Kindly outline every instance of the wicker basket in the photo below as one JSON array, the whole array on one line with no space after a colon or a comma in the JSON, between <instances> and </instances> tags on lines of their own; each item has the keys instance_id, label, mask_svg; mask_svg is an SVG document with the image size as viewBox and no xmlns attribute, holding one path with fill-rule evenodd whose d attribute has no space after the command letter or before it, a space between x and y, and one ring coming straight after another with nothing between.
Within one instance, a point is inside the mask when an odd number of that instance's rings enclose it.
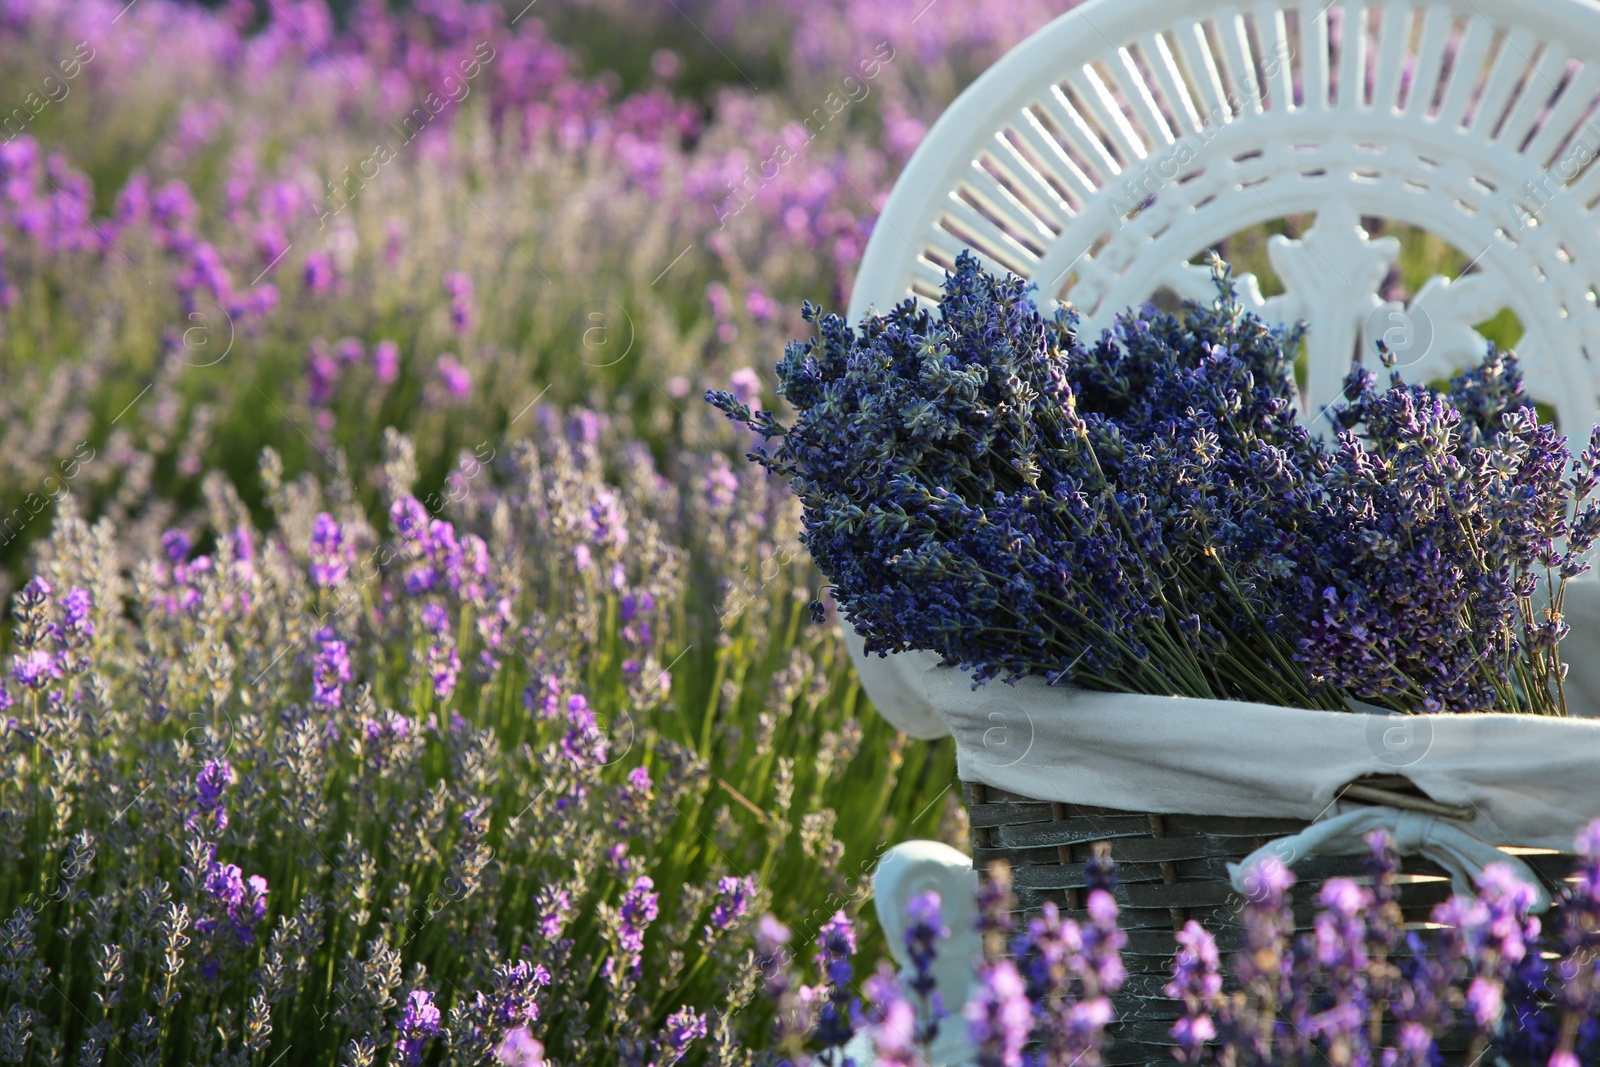
<instances>
[{"instance_id":1,"label":"wicker basket","mask_svg":"<svg viewBox=\"0 0 1600 1067\"><path fill-rule=\"evenodd\" d=\"M1304 830L1310 824L1302 820L1145 813L1040 801L977 783L963 783L972 828L974 863L981 872L1001 858L1011 865L1019 919L1026 920L1050 900L1075 918L1083 918L1084 866L1097 842L1108 842L1117 867L1116 897L1128 941L1123 953L1128 979L1116 1000L1117 1022L1105 1061L1110 1065L1172 1063L1170 1029L1180 1007L1163 995L1174 953L1173 932L1192 917L1216 935L1225 957L1237 947L1237 899L1226 866L1278 838ZM1404 857L1400 903L1408 925L1426 921L1433 907L1450 896L1450 880L1442 869L1424 859ZM1316 892L1330 877L1363 877L1360 857L1313 857L1297 862L1293 907L1297 929L1310 930ZM1514 851L1554 890L1572 872L1572 855L1542 849ZM1448 1063L1465 1052L1465 1039L1454 1046L1440 1041Z\"/></svg>"}]
</instances>

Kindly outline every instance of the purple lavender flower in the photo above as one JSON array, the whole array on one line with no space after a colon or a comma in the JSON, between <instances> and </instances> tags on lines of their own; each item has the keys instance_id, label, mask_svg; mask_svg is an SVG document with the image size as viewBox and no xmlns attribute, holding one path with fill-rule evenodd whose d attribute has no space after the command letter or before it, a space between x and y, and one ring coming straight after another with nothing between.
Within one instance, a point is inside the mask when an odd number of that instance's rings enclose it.
<instances>
[{"instance_id":1,"label":"purple lavender flower","mask_svg":"<svg viewBox=\"0 0 1600 1067\"><path fill-rule=\"evenodd\" d=\"M574 765L605 764L608 747L604 733L599 729L597 719L586 698L579 693L568 698L566 715L569 727L562 741L562 752Z\"/></svg>"},{"instance_id":2,"label":"purple lavender flower","mask_svg":"<svg viewBox=\"0 0 1600 1067\"><path fill-rule=\"evenodd\" d=\"M319 648L313 668L313 704L324 709L336 709L343 703L343 685L351 680L351 663L345 642L332 637L331 631L324 631L327 636L319 636Z\"/></svg>"},{"instance_id":3,"label":"purple lavender flower","mask_svg":"<svg viewBox=\"0 0 1600 1067\"><path fill-rule=\"evenodd\" d=\"M228 824L225 796L226 788L237 780L237 775L227 759L207 761L196 777L196 808L186 819L185 828L191 831L204 820L209 819L218 833L226 829Z\"/></svg>"},{"instance_id":4,"label":"purple lavender flower","mask_svg":"<svg viewBox=\"0 0 1600 1067\"><path fill-rule=\"evenodd\" d=\"M398 376L400 355L398 346L393 340L383 339L375 345L372 352L374 375L379 383L387 384L393 382Z\"/></svg>"},{"instance_id":5,"label":"purple lavender flower","mask_svg":"<svg viewBox=\"0 0 1600 1067\"><path fill-rule=\"evenodd\" d=\"M552 720L560 714L561 700L561 687L559 679L546 675L529 682L524 691L523 698L524 706L543 720Z\"/></svg>"},{"instance_id":6,"label":"purple lavender flower","mask_svg":"<svg viewBox=\"0 0 1600 1067\"><path fill-rule=\"evenodd\" d=\"M454 690L460 669L459 656L454 646L435 643L429 646L427 657L427 667L435 696L439 700L447 700Z\"/></svg>"},{"instance_id":7,"label":"purple lavender flower","mask_svg":"<svg viewBox=\"0 0 1600 1067\"><path fill-rule=\"evenodd\" d=\"M348 575L351 550L340 525L330 514L323 512L315 516L310 546L310 571L313 582L321 588L330 588L344 581Z\"/></svg>"},{"instance_id":8,"label":"purple lavender flower","mask_svg":"<svg viewBox=\"0 0 1600 1067\"><path fill-rule=\"evenodd\" d=\"M708 942L717 933L725 932L746 914L750 899L756 891L755 880L750 877L723 876L718 882L718 896L711 912L709 924L703 931Z\"/></svg>"},{"instance_id":9,"label":"purple lavender flower","mask_svg":"<svg viewBox=\"0 0 1600 1067\"><path fill-rule=\"evenodd\" d=\"M325 294L333 289L335 281L335 270L332 258L326 252L314 251L307 255L304 266L304 285L311 294Z\"/></svg>"},{"instance_id":10,"label":"purple lavender flower","mask_svg":"<svg viewBox=\"0 0 1600 1067\"><path fill-rule=\"evenodd\" d=\"M1088 976L1093 977L1095 987L1099 992L1114 993L1120 990L1127 974L1121 959L1121 949L1126 943L1126 935L1118 925L1118 907L1109 888L1092 888L1085 903L1089 922L1083 926L1084 958Z\"/></svg>"},{"instance_id":11,"label":"purple lavender flower","mask_svg":"<svg viewBox=\"0 0 1600 1067\"><path fill-rule=\"evenodd\" d=\"M940 1021L947 1013L937 988L937 980L933 973L933 965L937 955L937 941L949 937L950 932L943 924L940 898L937 892L930 891L913 897L907 904L906 912L909 922L904 933L905 946L912 962L914 974L909 987L920 999L920 1019L915 1039L926 1044L932 1042L938 1035Z\"/></svg>"},{"instance_id":12,"label":"purple lavender flower","mask_svg":"<svg viewBox=\"0 0 1600 1067\"><path fill-rule=\"evenodd\" d=\"M518 1027L508 1033L495 1050L496 1059L504 1067L544 1067L545 1061L543 1057L544 1049L542 1043L535 1039L527 1027Z\"/></svg>"},{"instance_id":13,"label":"purple lavender flower","mask_svg":"<svg viewBox=\"0 0 1600 1067\"><path fill-rule=\"evenodd\" d=\"M427 1040L440 1032L441 1012L433 1003L431 994L425 991L415 990L408 994L396 1046L398 1053L410 1067L421 1064L423 1048Z\"/></svg>"},{"instance_id":14,"label":"purple lavender flower","mask_svg":"<svg viewBox=\"0 0 1600 1067\"><path fill-rule=\"evenodd\" d=\"M63 676L62 664L56 654L41 648L36 648L16 654L10 674L12 679L27 690L38 691L49 685L51 681L60 680Z\"/></svg>"},{"instance_id":15,"label":"purple lavender flower","mask_svg":"<svg viewBox=\"0 0 1600 1067\"><path fill-rule=\"evenodd\" d=\"M636 974L640 971L646 926L657 918L659 895L653 892L655 882L647 876L639 876L625 895L619 913L618 939L624 956L624 964Z\"/></svg>"},{"instance_id":16,"label":"purple lavender flower","mask_svg":"<svg viewBox=\"0 0 1600 1067\"><path fill-rule=\"evenodd\" d=\"M222 910L239 945L247 946L253 943L255 928L265 915L268 886L267 880L258 874L243 878L241 869L236 865L212 861L204 882L204 888L212 903ZM217 932L218 926L216 919L205 917L196 921L195 927L198 932L208 935Z\"/></svg>"},{"instance_id":17,"label":"purple lavender flower","mask_svg":"<svg viewBox=\"0 0 1600 1067\"><path fill-rule=\"evenodd\" d=\"M1176 1057L1181 1064L1203 1063L1206 1044L1217 1037L1217 1029L1212 1015L1219 1003L1222 986L1219 955L1213 936L1196 921L1189 920L1177 936L1179 950L1174 959L1171 982L1164 989L1167 998L1184 1002L1185 1014L1172 1025L1171 1033L1177 1044Z\"/></svg>"},{"instance_id":18,"label":"purple lavender flower","mask_svg":"<svg viewBox=\"0 0 1600 1067\"><path fill-rule=\"evenodd\" d=\"M1362 913L1373 904L1370 892L1349 879L1335 878L1326 882L1318 898L1322 907L1315 919L1316 956L1324 971L1331 1005L1310 1019L1310 1035L1323 1040L1331 1063L1364 1065L1370 1061L1367 1030L1366 931Z\"/></svg>"},{"instance_id":19,"label":"purple lavender flower","mask_svg":"<svg viewBox=\"0 0 1600 1067\"><path fill-rule=\"evenodd\" d=\"M906 998L892 969L885 963L880 963L877 972L866 981L864 988L868 1007L865 1012L866 1032L872 1043L876 1063L888 1067L912 1067L925 1062L918 1054L918 1023L916 1011Z\"/></svg>"},{"instance_id":20,"label":"purple lavender flower","mask_svg":"<svg viewBox=\"0 0 1600 1067\"><path fill-rule=\"evenodd\" d=\"M426 537L432 519L425 506L413 496L407 495L398 498L391 505L389 511L390 522L398 536L406 542L419 541Z\"/></svg>"},{"instance_id":21,"label":"purple lavender flower","mask_svg":"<svg viewBox=\"0 0 1600 1067\"><path fill-rule=\"evenodd\" d=\"M818 1016L817 1039L825 1049L842 1048L854 1034L851 1020L859 1007L852 995L852 959L856 950L855 930L851 921L841 909L819 931L817 961L827 995Z\"/></svg>"},{"instance_id":22,"label":"purple lavender flower","mask_svg":"<svg viewBox=\"0 0 1600 1067\"><path fill-rule=\"evenodd\" d=\"M1007 937L1014 924L1011 912L1012 901L1010 867L1001 860L990 865L986 877L980 881L976 902L977 906L976 930L983 937L986 958L993 962L1000 957Z\"/></svg>"},{"instance_id":23,"label":"purple lavender flower","mask_svg":"<svg viewBox=\"0 0 1600 1067\"><path fill-rule=\"evenodd\" d=\"M459 333L465 333L470 327L473 315L472 308L472 296L473 288L471 276L460 272L451 272L444 276L444 287L450 298L451 318L454 329Z\"/></svg>"},{"instance_id":24,"label":"purple lavender flower","mask_svg":"<svg viewBox=\"0 0 1600 1067\"><path fill-rule=\"evenodd\" d=\"M426 604L423 608L420 615L423 626L429 633L436 635L443 634L449 627L449 618L448 613L444 606L435 602Z\"/></svg>"},{"instance_id":25,"label":"purple lavender flower","mask_svg":"<svg viewBox=\"0 0 1600 1067\"><path fill-rule=\"evenodd\" d=\"M1473 976L1466 992L1466 1008L1480 1042L1492 1036L1498 1028L1504 1008L1504 986L1512 972L1528 953L1529 946L1538 936L1541 922L1527 914L1537 898L1536 891L1517 877L1508 865L1496 863L1488 866L1479 874L1479 896L1464 916L1463 936L1469 958L1473 965Z\"/></svg>"},{"instance_id":26,"label":"purple lavender flower","mask_svg":"<svg viewBox=\"0 0 1600 1067\"><path fill-rule=\"evenodd\" d=\"M538 895L539 911L538 927L541 935L548 941L554 942L560 935L572 910L569 894L566 890L556 890L547 888L541 890Z\"/></svg>"},{"instance_id":27,"label":"purple lavender flower","mask_svg":"<svg viewBox=\"0 0 1600 1067\"><path fill-rule=\"evenodd\" d=\"M667 1018L658 1046L666 1055L665 1062L670 1063L682 1057L696 1041L705 1037L707 1032L705 1016L685 1006Z\"/></svg>"},{"instance_id":28,"label":"purple lavender flower","mask_svg":"<svg viewBox=\"0 0 1600 1067\"><path fill-rule=\"evenodd\" d=\"M192 549L192 543L189 537L184 531L175 528L167 530L162 536L161 542L169 561L174 564L182 563L188 556Z\"/></svg>"},{"instance_id":29,"label":"purple lavender flower","mask_svg":"<svg viewBox=\"0 0 1600 1067\"><path fill-rule=\"evenodd\" d=\"M439 356L436 365L436 370L448 393L457 400L464 400L470 395L472 388L472 380L470 374L451 352Z\"/></svg>"},{"instance_id":30,"label":"purple lavender flower","mask_svg":"<svg viewBox=\"0 0 1600 1067\"><path fill-rule=\"evenodd\" d=\"M755 937L757 966L763 971L765 979L765 990L770 999L779 1000L790 991L789 965L792 960L787 946L792 937L791 930L769 913L763 915L758 922Z\"/></svg>"},{"instance_id":31,"label":"purple lavender flower","mask_svg":"<svg viewBox=\"0 0 1600 1067\"><path fill-rule=\"evenodd\" d=\"M62 628L67 644L72 647L79 647L96 633L91 617L92 607L92 598L86 590L75 586L62 599L61 604L63 613Z\"/></svg>"},{"instance_id":32,"label":"purple lavender flower","mask_svg":"<svg viewBox=\"0 0 1600 1067\"><path fill-rule=\"evenodd\" d=\"M1010 960L1002 960L980 968L977 989L964 1009L969 1038L976 1049L976 1063L981 1067L1022 1067L1022 1047L1027 1042L1033 1022L1033 1009L1026 995L1023 980Z\"/></svg>"}]
</instances>

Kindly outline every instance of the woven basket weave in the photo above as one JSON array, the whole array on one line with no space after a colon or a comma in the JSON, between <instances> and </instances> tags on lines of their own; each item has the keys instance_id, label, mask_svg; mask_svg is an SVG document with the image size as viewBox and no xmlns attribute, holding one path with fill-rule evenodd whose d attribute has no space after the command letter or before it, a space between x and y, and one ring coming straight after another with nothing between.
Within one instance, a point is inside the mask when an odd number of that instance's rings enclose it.
<instances>
[{"instance_id":1,"label":"woven basket weave","mask_svg":"<svg viewBox=\"0 0 1600 1067\"><path fill-rule=\"evenodd\" d=\"M1128 979L1115 1001L1117 1019L1106 1061L1110 1065L1171 1063L1170 1027L1181 1011L1164 993L1175 949L1173 933L1189 919L1198 920L1216 936L1225 960L1237 946L1239 898L1230 884L1227 866L1277 838L1302 831L1310 824L1302 820L1143 813L1039 801L978 783L963 782L977 868L983 873L995 859L1011 864L1018 919L1026 922L1049 900L1074 918L1083 919L1084 867L1096 843L1107 842L1117 866L1116 899L1128 941L1123 953ZM1434 906L1448 898L1452 887L1445 871L1423 858L1407 856L1402 861L1400 905L1408 925L1426 922ZM1295 863L1294 913L1298 930L1310 930L1316 893L1328 878L1363 878L1361 857L1310 857ZM1514 850L1554 892L1572 871L1573 856L1546 850ZM1448 1062L1460 1060L1466 1041L1439 1042Z\"/></svg>"}]
</instances>

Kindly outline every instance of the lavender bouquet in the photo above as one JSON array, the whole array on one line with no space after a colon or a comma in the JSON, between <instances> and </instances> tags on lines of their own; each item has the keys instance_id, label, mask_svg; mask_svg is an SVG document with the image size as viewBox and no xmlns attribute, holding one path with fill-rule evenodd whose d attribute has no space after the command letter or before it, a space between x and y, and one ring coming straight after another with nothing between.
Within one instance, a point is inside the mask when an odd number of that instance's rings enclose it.
<instances>
[{"instance_id":1,"label":"lavender bouquet","mask_svg":"<svg viewBox=\"0 0 1600 1067\"><path fill-rule=\"evenodd\" d=\"M790 345L778 367L779 391L798 411L792 425L720 391L707 399L766 441L749 458L789 480L804 506L804 541L870 653L928 649L982 681L1031 675L1101 689L1339 709L1352 697L1399 711L1513 710L1564 715L1561 603L1565 580L1583 572L1600 523L1594 500L1600 436L1567 473L1566 440L1538 419L1511 354L1493 351L1441 391L1392 376L1386 390L1357 362L1327 442L1298 419L1291 360L1299 330L1275 331L1239 305L1224 265L1214 261L1217 301L1171 313L1128 311L1096 342L1084 343L1071 307L1041 316L1019 277L991 278L965 253L947 279L937 315L909 301L856 329L807 303L803 313L819 337Z\"/></svg>"}]
</instances>

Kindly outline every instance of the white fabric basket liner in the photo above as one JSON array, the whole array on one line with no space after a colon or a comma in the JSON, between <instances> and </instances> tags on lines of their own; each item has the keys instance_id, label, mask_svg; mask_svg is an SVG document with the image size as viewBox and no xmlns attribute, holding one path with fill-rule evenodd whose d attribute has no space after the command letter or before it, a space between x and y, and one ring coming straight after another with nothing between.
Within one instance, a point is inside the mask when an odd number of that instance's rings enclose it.
<instances>
[{"instance_id":1,"label":"white fabric basket liner","mask_svg":"<svg viewBox=\"0 0 1600 1067\"><path fill-rule=\"evenodd\" d=\"M1455 824L1487 844L1570 850L1577 831L1600 816L1600 640L1600 581L1578 580L1568 585L1564 608L1572 633L1561 644L1570 667L1566 690L1571 718L1492 713L1399 715L1301 710L1255 703L1095 692L1029 677L1014 684L994 681L974 689L967 673L941 666L933 653L868 654L849 623L842 625L864 686L880 711L903 731L923 739L954 735L960 777L1038 800L1097 806L1138 812L1326 820L1359 808L1335 799L1340 787L1361 776L1403 774L1437 802L1474 808L1473 820Z\"/></svg>"}]
</instances>

